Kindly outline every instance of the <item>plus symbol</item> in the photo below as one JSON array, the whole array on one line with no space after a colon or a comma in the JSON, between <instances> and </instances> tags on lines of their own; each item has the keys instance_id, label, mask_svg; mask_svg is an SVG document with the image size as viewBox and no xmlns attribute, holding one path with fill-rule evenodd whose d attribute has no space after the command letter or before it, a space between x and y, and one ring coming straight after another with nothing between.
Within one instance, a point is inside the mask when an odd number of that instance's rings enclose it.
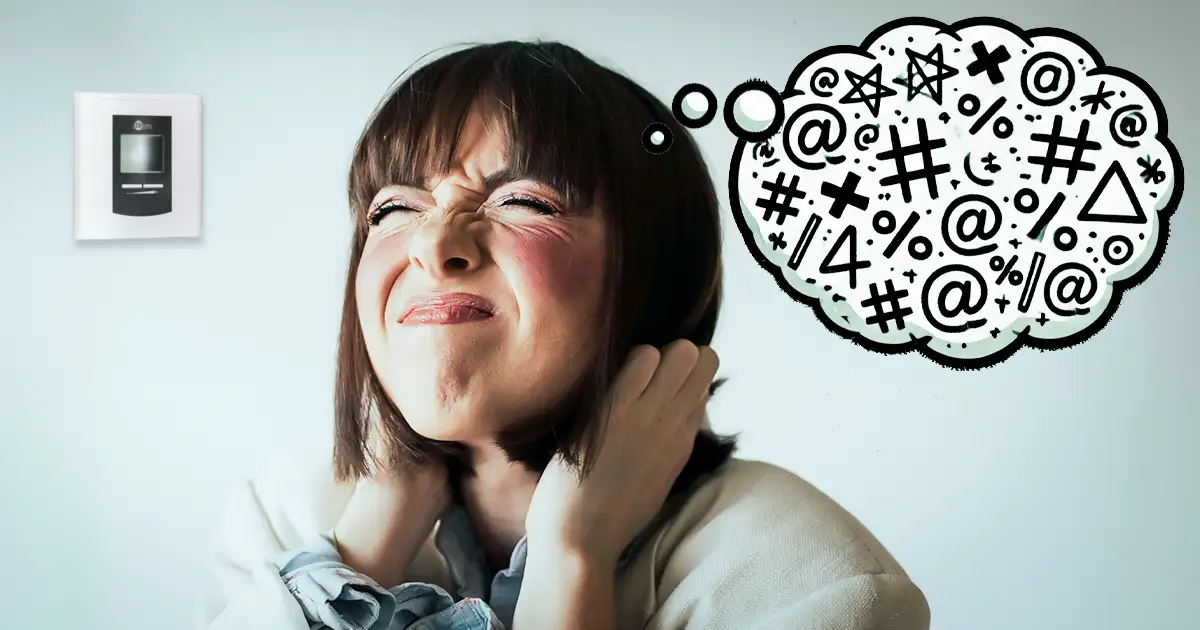
<instances>
[{"instance_id":1,"label":"plus symbol","mask_svg":"<svg viewBox=\"0 0 1200 630\"><path fill-rule=\"evenodd\" d=\"M1011 56L1003 44L994 50L989 52L984 42L980 41L972 45L972 50L977 59L968 65L967 69L970 76L975 76L985 71L992 84L997 84L1004 81L1004 76L1000 69L1000 64L1011 59Z\"/></svg>"},{"instance_id":2,"label":"plus symbol","mask_svg":"<svg viewBox=\"0 0 1200 630\"><path fill-rule=\"evenodd\" d=\"M847 205L853 206L863 210L867 209L869 202L868 198L855 192L857 185L861 180L859 176L850 171L841 186L836 185L829 182L823 182L821 189L821 194L832 199L833 203L830 210L830 215L834 218L840 218Z\"/></svg>"}]
</instances>

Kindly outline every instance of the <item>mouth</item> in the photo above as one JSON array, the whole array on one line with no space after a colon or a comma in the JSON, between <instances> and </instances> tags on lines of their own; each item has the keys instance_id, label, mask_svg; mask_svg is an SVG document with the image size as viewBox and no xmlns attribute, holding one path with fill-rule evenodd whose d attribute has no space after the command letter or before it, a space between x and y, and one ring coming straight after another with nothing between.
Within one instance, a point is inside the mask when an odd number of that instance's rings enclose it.
<instances>
[{"instance_id":1,"label":"mouth","mask_svg":"<svg viewBox=\"0 0 1200 630\"><path fill-rule=\"evenodd\" d=\"M454 293L433 293L415 296L406 302L397 321L400 325L443 325L460 324L481 321L494 317L497 311L493 304L481 296L469 293L458 292Z\"/></svg>"}]
</instances>

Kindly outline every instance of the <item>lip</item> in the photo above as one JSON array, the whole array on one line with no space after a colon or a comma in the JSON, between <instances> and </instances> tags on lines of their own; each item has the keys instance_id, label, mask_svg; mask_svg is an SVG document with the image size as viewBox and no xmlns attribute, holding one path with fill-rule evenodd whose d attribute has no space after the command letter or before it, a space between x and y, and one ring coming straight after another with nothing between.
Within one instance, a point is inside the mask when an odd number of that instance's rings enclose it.
<instances>
[{"instance_id":1,"label":"lip","mask_svg":"<svg viewBox=\"0 0 1200 630\"><path fill-rule=\"evenodd\" d=\"M442 325L466 323L487 319L496 315L496 308L491 302L481 296L463 292L454 292L450 293L432 293L415 296L406 301L397 322L404 325Z\"/></svg>"}]
</instances>

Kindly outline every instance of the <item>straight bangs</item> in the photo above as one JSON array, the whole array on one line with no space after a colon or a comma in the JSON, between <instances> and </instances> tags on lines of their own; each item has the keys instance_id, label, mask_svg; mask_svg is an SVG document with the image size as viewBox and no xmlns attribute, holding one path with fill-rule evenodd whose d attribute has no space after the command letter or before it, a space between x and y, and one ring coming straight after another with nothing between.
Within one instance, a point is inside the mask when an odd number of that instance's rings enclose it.
<instances>
[{"instance_id":1,"label":"straight bangs","mask_svg":"<svg viewBox=\"0 0 1200 630\"><path fill-rule=\"evenodd\" d=\"M507 136L506 166L523 176L556 189L571 211L581 211L594 206L603 188L602 167L609 159L606 137L619 132L597 104L596 91L612 93L611 86L596 86L597 72L566 67L560 56L547 50L553 45L506 42L451 53L424 66L400 82L373 115L357 145L350 174L349 194L357 225L364 229L370 204L381 189L392 184L425 187L427 179L446 175L455 165L457 149L465 124L472 114L480 115L486 124Z\"/></svg>"}]
</instances>

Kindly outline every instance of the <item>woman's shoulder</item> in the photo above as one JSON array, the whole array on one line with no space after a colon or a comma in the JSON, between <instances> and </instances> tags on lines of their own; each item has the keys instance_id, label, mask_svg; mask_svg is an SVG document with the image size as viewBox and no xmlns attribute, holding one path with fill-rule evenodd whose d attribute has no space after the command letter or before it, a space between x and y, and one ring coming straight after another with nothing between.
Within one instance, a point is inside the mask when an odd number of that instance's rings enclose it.
<instances>
[{"instance_id":1,"label":"woman's shoulder","mask_svg":"<svg viewBox=\"0 0 1200 630\"><path fill-rule=\"evenodd\" d=\"M733 458L700 483L671 522L679 538L719 537L723 533L736 534L741 546L756 542L772 550L808 556L815 552L829 560L831 553L847 566L877 573L902 571L899 565L862 523L834 500L805 479L782 467L765 462Z\"/></svg>"},{"instance_id":2,"label":"woman's shoulder","mask_svg":"<svg viewBox=\"0 0 1200 630\"><path fill-rule=\"evenodd\" d=\"M867 528L826 494L788 470L763 462L732 459L701 482L660 530L640 561L654 566L652 571L634 572L626 592L632 602L640 601L638 591L651 594L656 612L648 628L677 627L685 618L698 627L819 627L928 629L929 611L923 593Z\"/></svg>"}]
</instances>

